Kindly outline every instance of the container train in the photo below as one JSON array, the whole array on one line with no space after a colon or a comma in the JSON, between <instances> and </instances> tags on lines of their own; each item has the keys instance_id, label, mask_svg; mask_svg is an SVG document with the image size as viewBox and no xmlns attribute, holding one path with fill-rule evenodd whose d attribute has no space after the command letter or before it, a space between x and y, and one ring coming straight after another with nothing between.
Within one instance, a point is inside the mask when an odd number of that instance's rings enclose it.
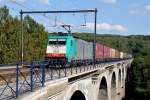
<instances>
[{"instance_id":1,"label":"container train","mask_svg":"<svg viewBox=\"0 0 150 100\"><path fill-rule=\"evenodd\" d=\"M70 65L74 63L75 64L80 64L78 65L87 64L91 64L93 61L93 43L91 42L86 41L73 36L69 34L65 34L67 35L48 35L48 42L46 51L46 55L45 59L49 61L49 64L54 65L58 64L63 65ZM119 50L114 49L102 44L98 43L96 43L95 48L95 54L96 62L112 60L116 59L120 59L127 58L129 55L127 53L118 51Z\"/></svg>"}]
</instances>

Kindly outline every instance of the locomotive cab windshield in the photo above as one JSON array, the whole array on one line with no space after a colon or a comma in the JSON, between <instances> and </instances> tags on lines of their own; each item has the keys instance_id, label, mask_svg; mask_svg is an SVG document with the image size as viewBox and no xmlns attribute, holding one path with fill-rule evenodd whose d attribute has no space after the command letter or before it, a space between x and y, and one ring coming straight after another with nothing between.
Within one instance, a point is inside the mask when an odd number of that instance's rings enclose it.
<instances>
[{"instance_id":1,"label":"locomotive cab windshield","mask_svg":"<svg viewBox=\"0 0 150 100\"><path fill-rule=\"evenodd\" d=\"M66 45L66 39L61 39L58 38L54 39L49 39L49 43L47 44L52 45Z\"/></svg>"},{"instance_id":2,"label":"locomotive cab windshield","mask_svg":"<svg viewBox=\"0 0 150 100\"><path fill-rule=\"evenodd\" d=\"M49 36L48 42L47 49L46 53L47 57L54 58L65 58L66 56L66 43L67 41L65 37L55 36L51 36L50 38Z\"/></svg>"}]
</instances>

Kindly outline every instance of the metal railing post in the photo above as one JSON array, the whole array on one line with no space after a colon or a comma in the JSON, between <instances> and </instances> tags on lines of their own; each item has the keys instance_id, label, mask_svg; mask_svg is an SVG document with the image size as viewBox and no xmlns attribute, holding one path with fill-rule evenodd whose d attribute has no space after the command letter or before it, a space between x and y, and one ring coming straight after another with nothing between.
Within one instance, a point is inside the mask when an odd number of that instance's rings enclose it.
<instances>
[{"instance_id":1,"label":"metal railing post","mask_svg":"<svg viewBox=\"0 0 150 100\"><path fill-rule=\"evenodd\" d=\"M30 65L30 91L33 92L33 62L31 62Z\"/></svg>"},{"instance_id":2,"label":"metal railing post","mask_svg":"<svg viewBox=\"0 0 150 100\"><path fill-rule=\"evenodd\" d=\"M85 67L87 66L84 66L84 73L85 71Z\"/></svg>"},{"instance_id":3,"label":"metal railing post","mask_svg":"<svg viewBox=\"0 0 150 100\"><path fill-rule=\"evenodd\" d=\"M51 81L53 78L53 68L50 68L51 74Z\"/></svg>"},{"instance_id":4,"label":"metal railing post","mask_svg":"<svg viewBox=\"0 0 150 100\"><path fill-rule=\"evenodd\" d=\"M45 68L44 63L41 64L42 70L42 87L44 87L45 79Z\"/></svg>"},{"instance_id":5,"label":"metal railing post","mask_svg":"<svg viewBox=\"0 0 150 100\"><path fill-rule=\"evenodd\" d=\"M79 66L76 66L76 75L77 73L77 67ZM80 65L80 67L81 67L81 66Z\"/></svg>"},{"instance_id":6,"label":"metal railing post","mask_svg":"<svg viewBox=\"0 0 150 100\"><path fill-rule=\"evenodd\" d=\"M16 99L18 97L19 93L18 87L19 79L19 64L16 64Z\"/></svg>"},{"instance_id":7,"label":"metal railing post","mask_svg":"<svg viewBox=\"0 0 150 100\"><path fill-rule=\"evenodd\" d=\"M64 66L65 68L65 78L67 74L66 67L66 66Z\"/></svg>"},{"instance_id":8,"label":"metal railing post","mask_svg":"<svg viewBox=\"0 0 150 100\"><path fill-rule=\"evenodd\" d=\"M74 66L71 66L71 76L72 74L72 67Z\"/></svg>"},{"instance_id":9,"label":"metal railing post","mask_svg":"<svg viewBox=\"0 0 150 100\"><path fill-rule=\"evenodd\" d=\"M59 79L61 74L60 67L60 66L58 66L59 68Z\"/></svg>"}]
</instances>

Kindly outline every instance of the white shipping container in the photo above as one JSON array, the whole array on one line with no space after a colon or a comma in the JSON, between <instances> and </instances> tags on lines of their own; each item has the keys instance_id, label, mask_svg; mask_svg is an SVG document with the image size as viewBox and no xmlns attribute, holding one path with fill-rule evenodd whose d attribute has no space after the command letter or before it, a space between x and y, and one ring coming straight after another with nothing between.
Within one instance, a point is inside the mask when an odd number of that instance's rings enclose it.
<instances>
[{"instance_id":1,"label":"white shipping container","mask_svg":"<svg viewBox=\"0 0 150 100\"><path fill-rule=\"evenodd\" d=\"M76 39L76 54L75 59L81 59L79 60L86 59L92 59L93 57L93 44L91 42L87 42L83 40L80 39Z\"/></svg>"},{"instance_id":2,"label":"white shipping container","mask_svg":"<svg viewBox=\"0 0 150 100\"><path fill-rule=\"evenodd\" d=\"M120 58L123 58L124 57L124 53L122 52L120 52Z\"/></svg>"}]
</instances>

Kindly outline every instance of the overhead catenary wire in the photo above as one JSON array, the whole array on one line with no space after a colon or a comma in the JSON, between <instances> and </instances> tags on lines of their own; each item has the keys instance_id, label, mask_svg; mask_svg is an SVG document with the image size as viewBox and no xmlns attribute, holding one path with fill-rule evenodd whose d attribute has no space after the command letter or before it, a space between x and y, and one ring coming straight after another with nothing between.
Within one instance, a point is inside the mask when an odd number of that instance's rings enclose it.
<instances>
[{"instance_id":1,"label":"overhead catenary wire","mask_svg":"<svg viewBox=\"0 0 150 100\"><path fill-rule=\"evenodd\" d=\"M84 24L80 25L83 27L81 28L87 28L87 16L85 12L84 17ZM76 4L78 3L74 3L78 0L70 0L70 1L72 4L72 6L76 6L77 8L82 9L81 7L78 7L80 6Z\"/></svg>"},{"instance_id":2,"label":"overhead catenary wire","mask_svg":"<svg viewBox=\"0 0 150 100\"><path fill-rule=\"evenodd\" d=\"M30 9L32 8L27 7L20 3L14 0L12 0L12 4L13 3L22 7L26 9L35 11L35 9ZM49 20L51 19L53 22L53 18L50 18L52 17L45 15L47 14L42 13L44 14L38 14L44 17ZM59 22L59 23L64 24L66 24L64 22L60 21ZM51 27L54 27L54 25L51 25ZM54 9L57 9L53 7L51 7Z\"/></svg>"},{"instance_id":3,"label":"overhead catenary wire","mask_svg":"<svg viewBox=\"0 0 150 100\"><path fill-rule=\"evenodd\" d=\"M83 15L84 16L84 22L83 22L84 24L81 25L79 26L77 26L78 27L86 28L86 23L87 23L86 20L88 20L86 18L87 16L86 13ZM81 7L80 7L74 2L74 0L70 0L71 4L72 4L72 6L76 6L78 8L81 9ZM73 13L74 16L76 15ZM76 27L76 26L75 27Z\"/></svg>"},{"instance_id":4,"label":"overhead catenary wire","mask_svg":"<svg viewBox=\"0 0 150 100\"><path fill-rule=\"evenodd\" d=\"M62 26L60 25L66 25L66 23L61 21L60 18L60 14L59 16L59 20L58 18L58 14L57 16L56 14L54 19L49 16L45 15L47 14L42 13L38 14L44 17L49 20L51 20L55 23L52 24L51 22L51 25L47 25L50 27L54 27L58 28L55 26L60 26L58 25ZM84 24L82 25L76 26L78 25L74 26L76 25L71 25L71 28L74 29L79 29L79 27L85 28L86 24L86 18L84 13ZM26 9L35 11L35 9L30 9L32 8L27 7L20 3L14 0L12 0L12 3L16 4ZM53 9L58 10L62 11L60 9L56 8L51 5L50 7ZM74 15L76 14L74 13L73 13ZM49 24L50 24L50 23L49 22ZM53 24L54 24L54 25L53 26ZM44 26L45 26L45 25L44 24Z\"/></svg>"},{"instance_id":5,"label":"overhead catenary wire","mask_svg":"<svg viewBox=\"0 0 150 100\"><path fill-rule=\"evenodd\" d=\"M20 10L10 7L8 8L14 11L19 12Z\"/></svg>"},{"instance_id":6,"label":"overhead catenary wire","mask_svg":"<svg viewBox=\"0 0 150 100\"><path fill-rule=\"evenodd\" d=\"M83 20L84 18L84 23L83 21L84 24L80 25L76 26L78 25L72 25L70 26L74 29L86 28L86 22L87 24L86 19L87 21L86 17L87 18L86 12L83 16L84 16ZM75 3L74 4L73 0L70 0L70 1L72 5L72 6L76 6L79 10L80 9L82 8L80 7ZM53 9L57 10L61 10L60 11L62 10L55 7L53 7ZM74 12L73 15L74 16L77 18ZM52 6L51 5L51 7L52 7Z\"/></svg>"}]
</instances>

